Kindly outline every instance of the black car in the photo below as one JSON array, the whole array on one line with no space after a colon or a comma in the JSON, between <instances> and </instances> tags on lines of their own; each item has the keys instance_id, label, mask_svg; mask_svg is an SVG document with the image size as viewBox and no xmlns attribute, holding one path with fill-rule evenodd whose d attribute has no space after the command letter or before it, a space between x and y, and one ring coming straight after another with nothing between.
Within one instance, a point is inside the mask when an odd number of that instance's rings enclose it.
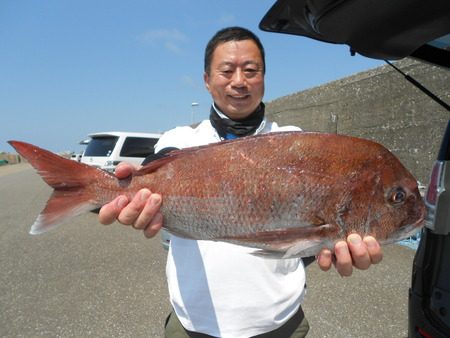
<instances>
[{"instance_id":1,"label":"black car","mask_svg":"<svg viewBox=\"0 0 450 338\"><path fill-rule=\"evenodd\" d=\"M347 44L352 54L357 53L367 57L386 60L397 60L407 57L413 57L442 67L443 71L450 71L450 0L278 0L261 20L260 28L265 31L299 35L330 43ZM436 149L437 159L432 170L425 198L428 214L413 264L412 280L409 295L409 337L450 337L450 118L442 140L440 149ZM404 74L405 78L446 109L450 112L450 106L432 93L410 76Z\"/></svg>"}]
</instances>

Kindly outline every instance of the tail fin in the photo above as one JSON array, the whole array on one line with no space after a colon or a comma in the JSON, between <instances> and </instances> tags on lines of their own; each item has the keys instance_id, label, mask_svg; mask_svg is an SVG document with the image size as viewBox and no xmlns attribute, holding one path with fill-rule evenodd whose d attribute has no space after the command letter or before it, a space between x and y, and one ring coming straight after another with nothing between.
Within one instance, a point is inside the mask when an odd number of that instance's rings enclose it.
<instances>
[{"instance_id":1,"label":"tail fin","mask_svg":"<svg viewBox=\"0 0 450 338\"><path fill-rule=\"evenodd\" d=\"M31 227L30 234L41 234L59 225L66 220L88 211L93 210L101 206L101 203L94 192L93 186L100 180L111 179L115 179L115 177L104 171L72 160L66 159L48 151L27 143L16 141L9 141L19 154L23 156L37 171L44 181L54 189L53 193L47 202L46 206Z\"/></svg>"}]
</instances>

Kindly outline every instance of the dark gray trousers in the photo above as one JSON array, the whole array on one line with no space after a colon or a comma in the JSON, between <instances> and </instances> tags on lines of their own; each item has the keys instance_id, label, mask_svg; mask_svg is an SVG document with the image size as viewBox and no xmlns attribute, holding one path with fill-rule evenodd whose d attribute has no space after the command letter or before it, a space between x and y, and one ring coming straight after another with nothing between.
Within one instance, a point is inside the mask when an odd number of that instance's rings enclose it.
<instances>
[{"instance_id":1,"label":"dark gray trousers","mask_svg":"<svg viewBox=\"0 0 450 338\"><path fill-rule=\"evenodd\" d=\"M252 338L305 338L309 330L309 325L307 320L304 315L302 308L300 307L296 314L283 325L279 328L270 332L255 336ZM165 331L165 338L215 338L205 334L188 331L184 328L174 312L171 312L166 320Z\"/></svg>"}]
</instances>

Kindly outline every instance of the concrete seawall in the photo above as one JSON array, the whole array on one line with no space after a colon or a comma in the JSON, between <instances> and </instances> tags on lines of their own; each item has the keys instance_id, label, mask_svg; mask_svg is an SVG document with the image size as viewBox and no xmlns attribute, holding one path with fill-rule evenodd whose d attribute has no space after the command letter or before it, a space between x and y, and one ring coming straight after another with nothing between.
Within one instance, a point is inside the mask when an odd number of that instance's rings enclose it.
<instances>
[{"instance_id":1,"label":"concrete seawall","mask_svg":"<svg viewBox=\"0 0 450 338\"><path fill-rule=\"evenodd\" d=\"M443 133L450 115L446 110L416 88L401 75L390 67L386 65L310 89L280 98L266 103L266 109L268 118L282 125L296 125L307 131L318 131L344 134L371 139L381 143L394 153L423 184L428 181L430 170L437 154ZM407 58L394 64L424 85L442 100L450 103L450 72L445 69Z\"/></svg>"}]
</instances>

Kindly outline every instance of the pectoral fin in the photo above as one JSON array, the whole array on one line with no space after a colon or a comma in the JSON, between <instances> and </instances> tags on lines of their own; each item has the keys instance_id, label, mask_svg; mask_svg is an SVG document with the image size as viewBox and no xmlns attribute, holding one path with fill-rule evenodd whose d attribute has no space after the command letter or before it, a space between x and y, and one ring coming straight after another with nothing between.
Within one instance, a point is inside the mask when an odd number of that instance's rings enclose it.
<instances>
[{"instance_id":1,"label":"pectoral fin","mask_svg":"<svg viewBox=\"0 0 450 338\"><path fill-rule=\"evenodd\" d=\"M330 248L333 243L326 239L316 240L301 240L297 242L286 248L285 247L286 251L276 251L264 249L258 250L252 253L253 255L265 258L282 259L293 258L297 257L299 258L315 256L324 248Z\"/></svg>"},{"instance_id":2,"label":"pectoral fin","mask_svg":"<svg viewBox=\"0 0 450 338\"><path fill-rule=\"evenodd\" d=\"M262 249L254 252L255 255L272 258L306 257L316 255L323 247L332 247L333 239L336 238L339 232L339 227L335 225L325 224L318 226L312 226L285 228L257 232L223 237L217 240L223 240L238 244Z\"/></svg>"}]
</instances>

